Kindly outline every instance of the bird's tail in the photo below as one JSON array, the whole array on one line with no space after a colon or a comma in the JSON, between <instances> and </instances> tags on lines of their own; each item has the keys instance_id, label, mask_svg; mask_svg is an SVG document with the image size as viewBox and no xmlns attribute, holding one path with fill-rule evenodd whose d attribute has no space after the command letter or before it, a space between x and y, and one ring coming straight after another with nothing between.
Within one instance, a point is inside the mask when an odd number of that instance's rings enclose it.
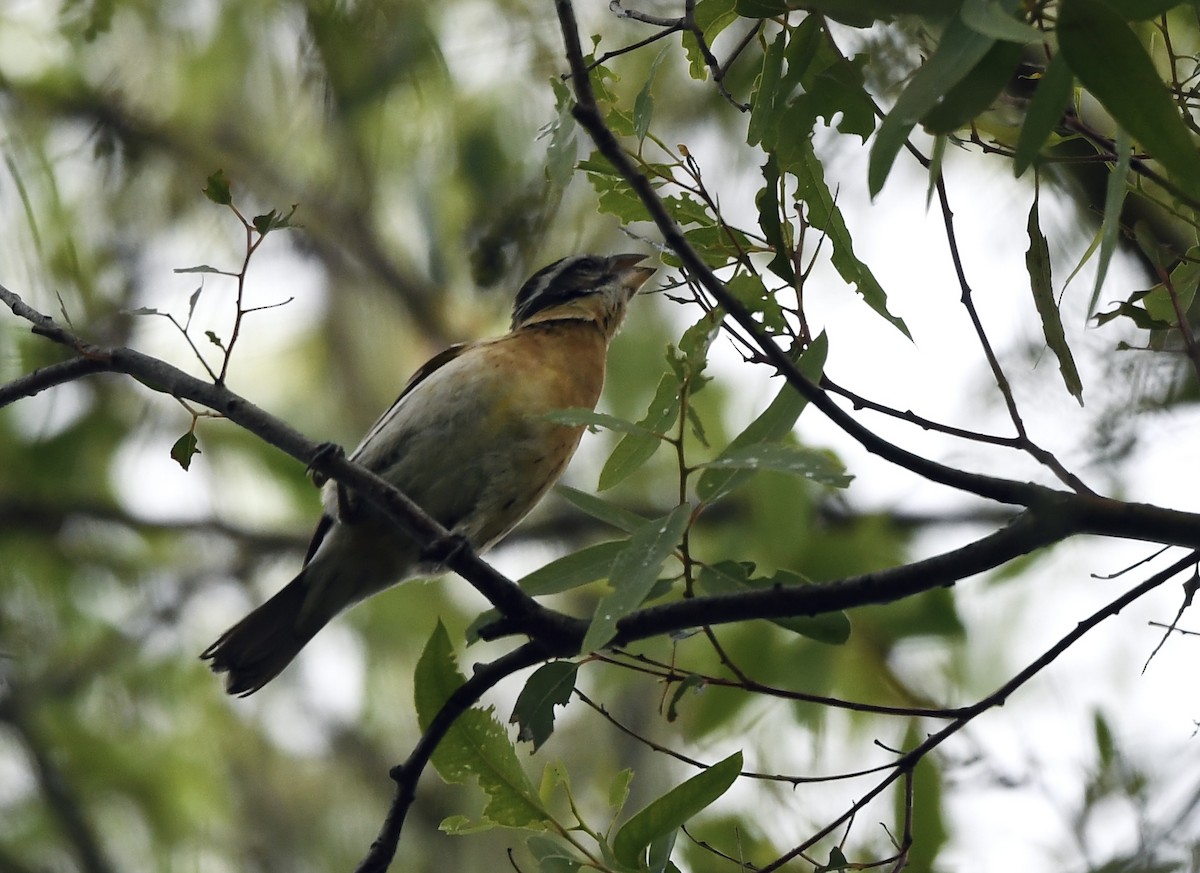
<instances>
[{"instance_id":1,"label":"bird's tail","mask_svg":"<svg viewBox=\"0 0 1200 873\"><path fill-rule=\"evenodd\" d=\"M279 674L332 616L302 615L309 588L303 571L280 591L224 633L200 655L215 673L227 673L226 689L229 694L248 696L261 688Z\"/></svg>"}]
</instances>

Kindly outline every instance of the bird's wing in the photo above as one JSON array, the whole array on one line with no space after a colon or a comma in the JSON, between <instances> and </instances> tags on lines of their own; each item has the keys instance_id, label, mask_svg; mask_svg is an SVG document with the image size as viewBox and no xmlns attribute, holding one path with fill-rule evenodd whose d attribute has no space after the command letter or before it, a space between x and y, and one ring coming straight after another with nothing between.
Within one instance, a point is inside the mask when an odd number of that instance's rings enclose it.
<instances>
[{"instance_id":1,"label":"bird's wing","mask_svg":"<svg viewBox=\"0 0 1200 873\"><path fill-rule=\"evenodd\" d=\"M431 358L414 373L393 403L370 428L350 457L352 461L357 459L369 442L382 430L398 411L405 399L413 389L436 371L458 357L475 343L459 343L451 346Z\"/></svg>"}]
</instances>

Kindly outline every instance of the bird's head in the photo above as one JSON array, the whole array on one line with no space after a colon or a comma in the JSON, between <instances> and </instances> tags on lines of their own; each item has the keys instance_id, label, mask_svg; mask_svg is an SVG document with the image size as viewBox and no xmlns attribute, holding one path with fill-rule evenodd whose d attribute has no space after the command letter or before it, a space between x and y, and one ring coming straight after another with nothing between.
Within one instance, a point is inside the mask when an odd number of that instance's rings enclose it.
<instances>
[{"instance_id":1,"label":"bird's head","mask_svg":"<svg viewBox=\"0 0 1200 873\"><path fill-rule=\"evenodd\" d=\"M512 320L512 329L549 321L575 320L595 322L608 338L614 334L624 317L626 306L631 298L655 271L652 267L638 266L647 256L635 253L608 256L582 255L564 258L543 268L526 281L515 297Z\"/></svg>"}]
</instances>

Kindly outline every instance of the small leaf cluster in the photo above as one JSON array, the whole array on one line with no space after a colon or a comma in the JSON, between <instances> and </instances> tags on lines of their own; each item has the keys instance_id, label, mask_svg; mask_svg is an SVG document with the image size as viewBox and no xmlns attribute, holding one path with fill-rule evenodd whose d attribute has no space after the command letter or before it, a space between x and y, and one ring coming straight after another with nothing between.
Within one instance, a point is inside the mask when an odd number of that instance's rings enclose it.
<instances>
[{"instance_id":1,"label":"small leaf cluster","mask_svg":"<svg viewBox=\"0 0 1200 873\"><path fill-rule=\"evenodd\" d=\"M681 827L716 802L733 784L742 771L742 754L733 754L672 788L617 826L628 796L632 772L626 769L617 774L608 793L610 821L603 829L591 826L582 817L573 795L567 768L558 760L546 765L540 786L535 788L520 765L515 748L491 709L472 708L457 719L435 750L432 760L442 778L456 784L476 779L488 800L477 822L459 814L442 822L442 830L459 835L502 826L527 832L527 846L542 872L563 873L585 868L623 873L662 873L679 869L669 859ZM521 723L520 739L538 744L548 733L547 721L553 721L553 707L565 703L574 685L576 666L565 662L550 662L534 673L518 699L512 721ZM465 682L453 659L450 637L440 623L425 646L415 673L415 698L418 720L425 731L454 691ZM555 811L560 798L566 802L567 815Z\"/></svg>"}]
</instances>

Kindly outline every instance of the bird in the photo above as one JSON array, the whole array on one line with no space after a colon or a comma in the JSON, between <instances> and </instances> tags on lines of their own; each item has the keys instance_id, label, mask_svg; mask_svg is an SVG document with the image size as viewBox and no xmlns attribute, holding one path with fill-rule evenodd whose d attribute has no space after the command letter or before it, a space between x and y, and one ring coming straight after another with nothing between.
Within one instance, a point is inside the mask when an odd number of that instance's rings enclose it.
<instances>
[{"instance_id":1,"label":"bird","mask_svg":"<svg viewBox=\"0 0 1200 873\"><path fill-rule=\"evenodd\" d=\"M504 536L535 506L563 472L579 444L585 426L556 423L546 413L567 408L595 409L604 383L608 346L624 319L628 303L657 268L642 265L646 255L631 253L605 256L588 254L563 258L539 270L522 285L514 299L510 330L506 335L450 346L420 367L348 458L395 485L456 537L481 553ZM376 508L330 480L322 484L323 510L297 577L220 636L201 656L216 674L226 674L226 692L244 697L253 694L281 673L318 631L346 608L403 581L436 575L442 570L421 545Z\"/></svg>"}]
</instances>

